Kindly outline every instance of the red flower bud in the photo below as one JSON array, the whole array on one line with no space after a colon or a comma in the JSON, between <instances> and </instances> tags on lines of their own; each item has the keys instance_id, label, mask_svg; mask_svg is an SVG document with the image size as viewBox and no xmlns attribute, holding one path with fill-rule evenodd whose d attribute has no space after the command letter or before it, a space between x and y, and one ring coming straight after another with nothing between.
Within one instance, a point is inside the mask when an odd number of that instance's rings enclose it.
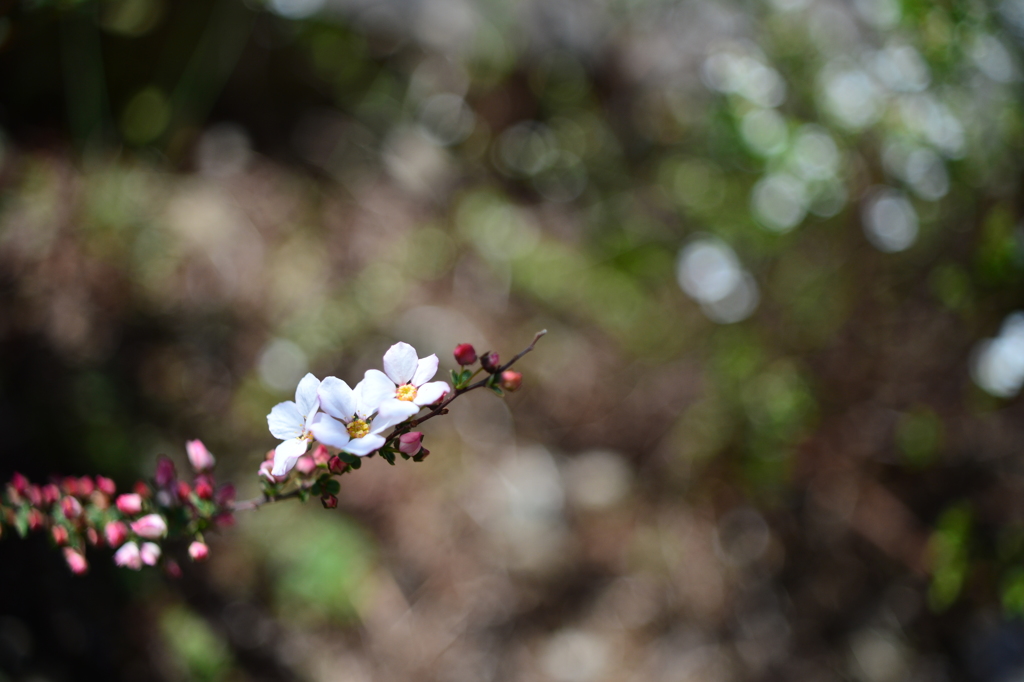
<instances>
[{"instance_id":1,"label":"red flower bud","mask_svg":"<svg viewBox=\"0 0 1024 682\"><path fill-rule=\"evenodd\" d=\"M333 509L337 508L338 504L338 499L335 495L331 494L326 494L321 497L322 506L326 509Z\"/></svg>"},{"instance_id":2,"label":"red flower bud","mask_svg":"<svg viewBox=\"0 0 1024 682\"><path fill-rule=\"evenodd\" d=\"M488 372L493 374L500 368L500 358L498 353L494 352L488 352L481 356L480 361L483 368Z\"/></svg>"},{"instance_id":3,"label":"red flower bud","mask_svg":"<svg viewBox=\"0 0 1024 682\"><path fill-rule=\"evenodd\" d=\"M233 484L225 484L216 491L215 498L216 504L221 507L228 506L233 503L236 497L236 491Z\"/></svg>"},{"instance_id":4,"label":"red flower bud","mask_svg":"<svg viewBox=\"0 0 1024 682\"><path fill-rule=\"evenodd\" d=\"M112 497L116 492L116 484L111 479L101 476L96 476L96 487L104 494Z\"/></svg>"},{"instance_id":5,"label":"red flower bud","mask_svg":"<svg viewBox=\"0 0 1024 682\"><path fill-rule=\"evenodd\" d=\"M204 560L208 557L209 551L208 546L204 543L198 540L192 542L188 548L188 552L193 561L199 562Z\"/></svg>"},{"instance_id":6,"label":"red flower bud","mask_svg":"<svg viewBox=\"0 0 1024 682\"><path fill-rule=\"evenodd\" d=\"M139 496L143 499L148 499L152 493L150 487L146 483L142 481L137 481L133 487L134 493Z\"/></svg>"},{"instance_id":7,"label":"red flower bud","mask_svg":"<svg viewBox=\"0 0 1024 682\"><path fill-rule=\"evenodd\" d=\"M77 495L83 497L87 497L92 493L95 488L93 480L86 476L82 476L78 481Z\"/></svg>"},{"instance_id":8,"label":"red flower bud","mask_svg":"<svg viewBox=\"0 0 1024 682\"><path fill-rule=\"evenodd\" d=\"M464 366L471 365L477 361L477 354L474 347L470 344L464 343L456 346L453 354L456 361L459 365Z\"/></svg>"},{"instance_id":9,"label":"red flower bud","mask_svg":"<svg viewBox=\"0 0 1024 682\"><path fill-rule=\"evenodd\" d=\"M317 466L328 464L331 456L326 447L319 443L312 453L312 458Z\"/></svg>"},{"instance_id":10,"label":"red flower bud","mask_svg":"<svg viewBox=\"0 0 1024 682\"><path fill-rule=\"evenodd\" d=\"M116 503L117 509L123 514L130 516L140 513L143 505L143 500L141 496L135 492L131 494L122 494L117 498Z\"/></svg>"},{"instance_id":11,"label":"red flower bud","mask_svg":"<svg viewBox=\"0 0 1024 682\"><path fill-rule=\"evenodd\" d=\"M119 521L113 521L106 524L104 530L104 534L108 545L112 548L116 548L123 544L127 539L128 535L128 529L126 525Z\"/></svg>"},{"instance_id":12,"label":"red flower bud","mask_svg":"<svg viewBox=\"0 0 1024 682\"><path fill-rule=\"evenodd\" d=\"M61 488L66 495L78 495L78 479L74 477L64 477L61 483Z\"/></svg>"},{"instance_id":13,"label":"red flower bud","mask_svg":"<svg viewBox=\"0 0 1024 682\"><path fill-rule=\"evenodd\" d=\"M57 485L51 483L43 486L41 490L44 504L48 506L55 504L59 500L61 495L60 490Z\"/></svg>"},{"instance_id":14,"label":"red flower bud","mask_svg":"<svg viewBox=\"0 0 1024 682\"><path fill-rule=\"evenodd\" d=\"M59 546L67 544L69 538L69 534L66 528L58 525L53 527L51 531L54 542Z\"/></svg>"},{"instance_id":15,"label":"red flower bud","mask_svg":"<svg viewBox=\"0 0 1024 682\"><path fill-rule=\"evenodd\" d=\"M70 496L68 496L61 499L61 509L67 519L74 519L81 515L82 511L81 503L75 498Z\"/></svg>"},{"instance_id":16,"label":"red flower bud","mask_svg":"<svg viewBox=\"0 0 1024 682\"><path fill-rule=\"evenodd\" d=\"M235 519L232 513L228 512L225 512L213 517L213 521L217 526L225 528L235 526Z\"/></svg>"},{"instance_id":17,"label":"red flower bud","mask_svg":"<svg viewBox=\"0 0 1024 682\"><path fill-rule=\"evenodd\" d=\"M10 483L14 490L20 495L24 495L26 492L29 485L29 482L26 477L16 471L12 476Z\"/></svg>"},{"instance_id":18,"label":"red flower bud","mask_svg":"<svg viewBox=\"0 0 1024 682\"><path fill-rule=\"evenodd\" d=\"M27 487L26 494L32 506L41 507L43 503L43 498L41 490L39 486L31 484Z\"/></svg>"},{"instance_id":19,"label":"red flower bud","mask_svg":"<svg viewBox=\"0 0 1024 682\"><path fill-rule=\"evenodd\" d=\"M157 486L161 488L168 488L176 480L176 472L174 464L168 457L162 455L158 457L155 474L155 481Z\"/></svg>"},{"instance_id":20,"label":"red flower bud","mask_svg":"<svg viewBox=\"0 0 1024 682\"><path fill-rule=\"evenodd\" d=\"M501 388L508 392L512 392L518 389L522 383L522 374L519 372L511 370L507 370L501 373L500 384Z\"/></svg>"},{"instance_id":21,"label":"red flower bud","mask_svg":"<svg viewBox=\"0 0 1024 682\"><path fill-rule=\"evenodd\" d=\"M174 579L181 578L182 574L179 564L174 559L167 559L164 563L165 570L168 576Z\"/></svg>"},{"instance_id":22,"label":"red flower bud","mask_svg":"<svg viewBox=\"0 0 1024 682\"><path fill-rule=\"evenodd\" d=\"M86 573L88 569L88 565L84 556L76 550L69 547L65 547L64 550L65 559L70 569L74 574L79 575Z\"/></svg>"},{"instance_id":23,"label":"red flower bud","mask_svg":"<svg viewBox=\"0 0 1024 682\"><path fill-rule=\"evenodd\" d=\"M348 466L339 456L334 456L329 459L328 465L330 473L337 475L343 473L347 470Z\"/></svg>"},{"instance_id":24,"label":"red flower bud","mask_svg":"<svg viewBox=\"0 0 1024 682\"><path fill-rule=\"evenodd\" d=\"M214 493L214 488L210 481L206 477L200 476L195 483L195 490L196 494L200 499L207 500L212 500Z\"/></svg>"},{"instance_id":25,"label":"red flower bud","mask_svg":"<svg viewBox=\"0 0 1024 682\"><path fill-rule=\"evenodd\" d=\"M188 483L184 481L178 481L176 487L176 491L179 498L182 502L187 502L191 493L191 489Z\"/></svg>"},{"instance_id":26,"label":"red flower bud","mask_svg":"<svg viewBox=\"0 0 1024 682\"><path fill-rule=\"evenodd\" d=\"M45 516L37 509L29 509L27 520L29 528L34 531L42 529L45 525ZM79 513L80 511L80 505L79 507Z\"/></svg>"},{"instance_id":27,"label":"red flower bud","mask_svg":"<svg viewBox=\"0 0 1024 682\"><path fill-rule=\"evenodd\" d=\"M86 539L90 545L95 546L99 544L100 540L99 534L96 529L92 527L88 527L86 530Z\"/></svg>"}]
</instances>

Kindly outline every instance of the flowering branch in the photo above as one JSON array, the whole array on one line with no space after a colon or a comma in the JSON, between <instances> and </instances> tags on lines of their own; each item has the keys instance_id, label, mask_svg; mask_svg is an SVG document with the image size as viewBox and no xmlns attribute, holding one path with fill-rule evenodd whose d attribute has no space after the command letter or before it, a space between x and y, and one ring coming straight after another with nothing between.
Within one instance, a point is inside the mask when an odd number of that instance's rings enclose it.
<instances>
[{"instance_id":1,"label":"flowering branch","mask_svg":"<svg viewBox=\"0 0 1024 682\"><path fill-rule=\"evenodd\" d=\"M397 456L421 463L430 453L422 445L423 433L411 430L435 417L449 413L449 405L461 395L484 387L501 396L520 387L523 376L510 368L533 349L546 330L538 332L528 346L503 365L495 351L478 355L470 344L459 344L453 353L460 370L451 372L452 386L443 381L430 381L439 367L436 354L420 359L413 347L404 343L394 344L384 356L384 372L371 368L355 388L332 376L321 381L309 373L299 382L295 400L277 404L267 417L271 433L282 441L259 467L264 493L259 497L236 503L234 485L216 486L213 473L215 458L198 439L185 444L194 476L191 482L179 479L173 463L165 455L158 458L154 480L137 482L131 492L118 495L114 481L103 477L69 477L40 486L15 473L0 497L0 535L10 528L23 537L32 531L47 531L55 546L61 548L70 570L78 575L88 570L85 547L105 545L115 550L114 563L132 569L160 565L172 577L182 574L178 562L164 551L168 539L188 539L188 554L193 561L204 561L209 551L202 533L234 522L233 512L257 509L269 503L318 495L325 509L338 507L339 477L361 467L362 458L378 455L394 466ZM414 418L424 407L429 411L421 417ZM473 382L482 371L487 376Z\"/></svg>"}]
</instances>

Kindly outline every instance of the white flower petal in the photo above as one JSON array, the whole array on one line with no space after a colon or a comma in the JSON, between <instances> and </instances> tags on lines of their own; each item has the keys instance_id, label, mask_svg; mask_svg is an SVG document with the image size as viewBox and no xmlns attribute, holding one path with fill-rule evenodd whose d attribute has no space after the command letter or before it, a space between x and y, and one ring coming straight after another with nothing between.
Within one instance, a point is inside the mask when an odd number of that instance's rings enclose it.
<instances>
[{"instance_id":1,"label":"white flower petal","mask_svg":"<svg viewBox=\"0 0 1024 682\"><path fill-rule=\"evenodd\" d=\"M378 370L371 369L366 372L363 380L356 386L355 391L357 403L356 412L361 418L366 419L373 413L384 400L395 397L397 386L383 373Z\"/></svg>"},{"instance_id":2,"label":"white flower petal","mask_svg":"<svg viewBox=\"0 0 1024 682\"><path fill-rule=\"evenodd\" d=\"M375 434L371 434L360 438L351 440L347 445L342 448L345 452L362 457L372 452L377 450L384 445L385 441L384 437Z\"/></svg>"},{"instance_id":3,"label":"white flower petal","mask_svg":"<svg viewBox=\"0 0 1024 682\"><path fill-rule=\"evenodd\" d=\"M303 455L306 451L308 443L305 439L295 438L283 441L275 450L274 463L271 475L278 476L283 476L287 474L295 464L299 457Z\"/></svg>"},{"instance_id":4,"label":"white flower petal","mask_svg":"<svg viewBox=\"0 0 1024 682\"><path fill-rule=\"evenodd\" d=\"M351 421L355 413L356 407L356 395L346 382L329 375L321 383L318 390L318 394L320 398L320 408L325 412L335 418L345 421Z\"/></svg>"},{"instance_id":5,"label":"white flower petal","mask_svg":"<svg viewBox=\"0 0 1024 682\"><path fill-rule=\"evenodd\" d=\"M381 403L377 416L373 420L371 424L371 433L376 434L404 421L419 411L421 407L411 402L394 399L388 399Z\"/></svg>"},{"instance_id":6,"label":"white flower petal","mask_svg":"<svg viewBox=\"0 0 1024 682\"><path fill-rule=\"evenodd\" d=\"M317 415L312 425L311 429L314 436L317 440L326 445L340 448L347 444L350 438L345 424L325 414L322 413Z\"/></svg>"},{"instance_id":7,"label":"white flower petal","mask_svg":"<svg viewBox=\"0 0 1024 682\"><path fill-rule=\"evenodd\" d=\"M311 373L307 373L298 384L296 391L296 405L306 421L315 413L319 405L319 400L317 392L321 382Z\"/></svg>"},{"instance_id":8,"label":"white flower petal","mask_svg":"<svg viewBox=\"0 0 1024 682\"><path fill-rule=\"evenodd\" d=\"M397 385L407 383L412 379L417 368L417 353L411 345L403 342L399 342L391 347L383 357L384 372Z\"/></svg>"},{"instance_id":9,"label":"white flower petal","mask_svg":"<svg viewBox=\"0 0 1024 682\"><path fill-rule=\"evenodd\" d=\"M436 374L439 362L435 353L429 356L418 360L416 370L412 378L411 383L415 386L419 387L432 378Z\"/></svg>"},{"instance_id":10,"label":"white flower petal","mask_svg":"<svg viewBox=\"0 0 1024 682\"><path fill-rule=\"evenodd\" d=\"M450 391L449 385L445 382L441 381L427 383L418 388L414 401L417 405L422 406L431 405L439 401L444 395Z\"/></svg>"},{"instance_id":11,"label":"white flower petal","mask_svg":"<svg viewBox=\"0 0 1024 682\"><path fill-rule=\"evenodd\" d=\"M293 401L285 401L274 406L267 419L270 432L277 438L284 440L301 436L304 422L303 415Z\"/></svg>"}]
</instances>

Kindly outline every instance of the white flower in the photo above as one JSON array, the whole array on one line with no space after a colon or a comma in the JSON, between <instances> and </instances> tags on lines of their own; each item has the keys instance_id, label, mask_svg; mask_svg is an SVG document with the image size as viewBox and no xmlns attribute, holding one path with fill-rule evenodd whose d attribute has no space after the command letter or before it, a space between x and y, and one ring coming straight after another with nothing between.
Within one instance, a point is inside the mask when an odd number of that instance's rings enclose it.
<instances>
[{"instance_id":1,"label":"white flower","mask_svg":"<svg viewBox=\"0 0 1024 682\"><path fill-rule=\"evenodd\" d=\"M285 401L275 406L267 418L270 432L276 437L283 440L275 450L274 463L272 472L273 476L283 476L290 470L301 455L305 453L312 436L310 428L320 405L318 392L321 382L311 374L306 374L298 384L295 401Z\"/></svg>"},{"instance_id":2,"label":"white flower","mask_svg":"<svg viewBox=\"0 0 1024 682\"><path fill-rule=\"evenodd\" d=\"M364 375L365 393L371 402L375 401L381 404L392 399L404 403L404 408L409 416L418 412L421 407L434 404L441 400L450 390L447 382L439 381L427 383L436 373L439 361L435 354L418 360L417 351L408 343L400 342L391 347L383 357L384 373L377 370L368 370Z\"/></svg>"},{"instance_id":3,"label":"white flower","mask_svg":"<svg viewBox=\"0 0 1024 682\"><path fill-rule=\"evenodd\" d=\"M368 394L366 382L361 382L353 389L345 382L334 377L326 377L319 387L319 399L323 413L317 415L311 427L314 435L318 441L358 456L365 456L385 445L385 438L379 433L405 420L410 414L405 405L396 400L380 400Z\"/></svg>"}]
</instances>

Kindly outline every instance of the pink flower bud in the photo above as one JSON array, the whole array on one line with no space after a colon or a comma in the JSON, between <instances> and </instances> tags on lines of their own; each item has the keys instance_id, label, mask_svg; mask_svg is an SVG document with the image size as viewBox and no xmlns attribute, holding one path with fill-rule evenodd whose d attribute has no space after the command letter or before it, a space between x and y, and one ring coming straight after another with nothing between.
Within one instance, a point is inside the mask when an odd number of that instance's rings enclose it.
<instances>
[{"instance_id":1,"label":"pink flower bud","mask_svg":"<svg viewBox=\"0 0 1024 682\"><path fill-rule=\"evenodd\" d=\"M15 472L12 476L10 483L11 487L20 495L24 495L26 492L29 485L29 482L25 476L18 472Z\"/></svg>"},{"instance_id":2,"label":"pink flower bud","mask_svg":"<svg viewBox=\"0 0 1024 682\"><path fill-rule=\"evenodd\" d=\"M307 455L302 456L296 461L295 468L300 474L307 476L316 470L317 466L312 457Z\"/></svg>"},{"instance_id":3,"label":"pink flower bud","mask_svg":"<svg viewBox=\"0 0 1024 682\"><path fill-rule=\"evenodd\" d=\"M216 490L215 499L216 504L221 507L227 506L234 502L236 495L236 491L233 484L225 484Z\"/></svg>"},{"instance_id":4,"label":"pink flower bud","mask_svg":"<svg viewBox=\"0 0 1024 682\"><path fill-rule=\"evenodd\" d=\"M155 475L155 482L159 488L167 488L176 480L176 473L174 463L167 457L161 454L157 460Z\"/></svg>"},{"instance_id":5,"label":"pink flower bud","mask_svg":"<svg viewBox=\"0 0 1024 682\"><path fill-rule=\"evenodd\" d=\"M464 343L456 346L454 353L454 357L457 363L462 366L470 365L476 362L477 358L477 354L474 347L470 344Z\"/></svg>"},{"instance_id":6,"label":"pink flower bud","mask_svg":"<svg viewBox=\"0 0 1024 682\"><path fill-rule=\"evenodd\" d=\"M213 468L215 464L215 459L200 440L197 439L186 442L186 449L189 461L196 472L201 473L209 470Z\"/></svg>"},{"instance_id":7,"label":"pink flower bud","mask_svg":"<svg viewBox=\"0 0 1024 682\"><path fill-rule=\"evenodd\" d=\"M81 515L82 511L81 503L75 498L70 496L68 496L61 499L61 509L65 517L69 519L74 519Z\"/></svg>"},{"instance_id":8,"label":"pink flower bud","mask_svg":"<svg viewBox=\"0 0 1024 682\"><path fill-rule=\"evenodd\" d=\"M500 385L505 391L512 392L518 389L522 383L522 374L519 372L511 370L507 370L501 373Z\"/></svg>"},{"instance_id":9,"label":"pink flower bud","mask_svg":"<svg viewBox=\"0 0 1024 682\"><path fill-rule=\"evenodd\" d=\"M78 494L78 479L74 477L68 476L63 479L61 483L61 487L65 494L74 496Z\"/></svg>"},{"instance_id":10,"label":"pink flower bud","mask_svg":"<svg viewBox=\"0 0 1024 682\"><path fill-rule=\"evenodd\" d=\"M54 526L51 531L54 542L59 546L62 546L68 543L69 534L66 528L62 526Z\"/></svg>"},{"instance_id":11,"label":"pink flower bud","mask_svg":"<svg viewBox=\"0 0 1024 682\"><path fill-rule=\"evenodd\" d=\"M42 529L45 524L45 516L37 509L34 508L29 510L27 520L29 528L34 531Z\"/></svg>"},{"instance_id":12,"label":"pink flower bud","mask_svg":"<svg viewBox=\"0 0 1024 682\"><path fill-rule=\"evenodd\" d=\"M287 476L283 476L279 477L275 476L271 473L273 466L273 460L266 460L260 464L258 472L259 475L271 483L280 483L287 479Z\"/></svg>"},{"instance_id":13,"label":"pink flower bud","mask_svg":"<svg viewBox=\"0 0 1024 682\"><path fill-rule=\"evenodd\" d=\"M41 507L43 503L43 498L41 490L39 486L31 484L27 488L26 495L33 506L37 507Z\"/></svg>"},{"instance_id":14,"label":"pink flower bud","mask_svg":"<svg viewBox=\"0 0 1024 682\"><path fill-rule=\"evenodd\" d=\"M176 486L176 490L178 498L183 502L187 502L189 498L192 491L188 483L184 481L179 481Z\"/></svg>"},{"instance_id":15,"label":"pink flower bud","mask_svg":"<svg viewBox=\"0 0 1024 682\"><path fill-rule=\"evenodd\" d=\"M57 485L51 483L42 487L42 491L43 503L48 506L54 504L59 500L61 495L60 490Z\"/></svg>"},{"instance_id":16,"label":"pink flower bud","mask_svg":"<svg viewBox=\"0 0 1024 682\"><path fill-rule=\"evenodd\" d=\"M336 475L344 473L347 470L348 466L339 456L332 456L328 463L329 472Z\"/></svg>"},{"instance_id":17,"label":"pink flower bud","mask_svg":"<svg viewBox=\"0 0 1024 682\"><path fill-rule=\"evenodd\" d=\"M92 479L86 476L84 476L78 479L77 490L77 495L83 497L89 497L95 488L95 485Z\"/></svg>"},{"instance_id":18,"label":"pink flower bud","mask_svg":"<svg viewBox=\"0 0 1024 682\"><path fill-rule=\"evenodd\" d=\"M156 544L151 542L147 542L142 545L140 549L140 558L143 563L150 566L154 566L158 562L162 552L160 547Z\"/></svg>"},{"instance_id":19,"label":"pink flower bud","mask_svg":"<svg viewBox=\"0 0 1024 682\"><path fill-rule=\"evenodd\" d=\"M91 546L95 546L99 544L100 540L100 536L96 529L92 527L88 527L85 532L87 541Z\"/></svg>"},{"instance_id":20,"label":"pink flower bud","mask_svg":"<svg viewBox=\"0 0 1024 682\"><path fill-rule=\"evenodd\" d=\"M200 541L193 541L188 548L188 552L193 561L199 562L204 560L208 557L209 551L208 546L204 543Z\"/></svg>"},{"instance_id":21,"label":"pink flower bud","mask_svg":"<svg viewBox=\"0 0 1024 682\"><path fill-rule=\"evenodd\" d=\"M419 452L422 446L423 432L414 431L402 434L399 438L399 451L409 456L414 456Z\"/></svg>"},{"instance_id":22,"label":"pink flower bud","mask_svg":"<svg viewBox=\"0 0 1024 682\"><path fill-rule=\"evenodd\" d=\"M79 575L86 573L88 569L88 563L82 554L73 548L65 547L64 552L65 559L70 569L74 574Z\"/></svg>"},{"instance_id":23,"label":"pink flower bud","mask_svg":"<svg viewBox=\"0 0 1024 682\"><path fill-rule=\"evenodd\" d=\"M158 514L149 514L135 521L131 525L132 531L143 538L152 539L157 539L163 537L167 531L167 527L166 522L163 517Z\"/></svg>"},{"instance_id":24,"label":"pink flower bud","mask_svg":"<svg viewBox=\"0 0 1024 682\"><path fill-rule=\"evenodd\" d=\"M116 492L116 485L113 480L102 476L96 476L96 486L100 492L101 492L105 495L112 497Z\"/></svg>"},{"instance_id":25,"label":"pink flower bud","mask_svg":"<svg viewBox=\"0 0 1024 682\"><path fill-rule=\"evenodd\" d=\"M328 464L331 456L329 452L325 446L319 443L313 451L311 456L315 464L319 466Z\"/></svg>"},{"instance_id":26,"label":"pink flower bud","mask_svg":"<svg viewBox=\"0 0 1024 682\"><path fill-rule=\"evenodd\" d=\"M322 506L326 509L333 509L337 508L338 504L338 499L335 495L331 494L326 494L321 497Z\"/></svg>"},{"instance_id":27,"label":"pink flower bud","mask_svg":"<svg viewBox=\"0 0 1024 682\"><path fill-rule=\"evenodd\" d=\"M147 499L151 496L152 492L149 486L145 482L141 481L137 481L133 488L134 493L138 495L143 499Z\"/></svg>"},{"instance_id":28,"label":"pink flower bud","mask_svg":"<svg viewBox=\"0 0 1024 682\"><path fill-rule=\"evenodd\" d=\"M104 529L104 534L108 545L113 548L119 547L127 540L128 534L128 529L125 524L119 521L112 521L107 523Z\"/></svg>"},{"instance_id":29,"label":"pink flower bud","mask_svg":"<svg viewBox=\"0 0 1024 682\"><path fill-rule=\"evenodd\" d=\"M117 509L123 514L130 516L140 513L142 510L143 501L141 496L137 493L121 494L116 501Z\"/></svg>"},{"instance_id":30,"label":"pink flower bud","mask_svg":"<svg viewBox=\"0 0 1024 682\"><path fill-rule=\"evenodd\" d=\"M488 372L494 373L500 368L500 357L498 353L494 352L489 352L480 357L481 366Z\"/></svg>"},{"instance_id":31,"label":"pink flower bud","mask_svg":"<svg viewBox=\"0 0 1024 682\"><path fill-rule=\"evenodd\" d=\"M236 523L234 515L230 512L224 512L213 517L214 524L223 528L233 527Z\"/></svg>"},{"instance_id":32,"label":"pink flower bud","mask_svg":"<svg viewBox=\"0 0 1024 682\"><path fill-rule=\"evenodd\" d=\"M182 572L178 563L172 559L167 559L164 563L164 568L168 576L174 579L181 578Z\"/></svg>"},{"instance_id":33,"label":"pink flower bud","mask_svg":"<svg viewBox=\"0 0 1024 682\"><path fill-rule=\"evenodd\" d=\"M140 570L142 566L142 561L138 545L133 541L129 541L120 547L114 555L114 561L116 565L129 568L133 570Z\"/></svg>"}]
</instances>

